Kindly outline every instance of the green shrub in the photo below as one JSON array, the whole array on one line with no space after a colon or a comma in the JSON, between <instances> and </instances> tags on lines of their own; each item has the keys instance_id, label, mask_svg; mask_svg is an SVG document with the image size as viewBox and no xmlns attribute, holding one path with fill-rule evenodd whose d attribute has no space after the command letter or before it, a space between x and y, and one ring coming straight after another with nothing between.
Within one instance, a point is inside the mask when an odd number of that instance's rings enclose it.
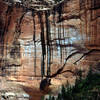
<instances>
[{"instance_id":1,"label":"green shrub","mask_svg":"<svg viewBox=\"0 0 100 100\"><path fill-rule=\"evenodd\" d=\"M56 98L52 96L48 97L50 98L46 100L100 100L100 74L93 74L91 70L90 70L86 78L84 79L80 78L78 80L77 78L75 84L74 86L70 86L70 85L68 82L66 86L62 86L61 93L58 94L57 98Z\"/></svg>"}]
</instances>

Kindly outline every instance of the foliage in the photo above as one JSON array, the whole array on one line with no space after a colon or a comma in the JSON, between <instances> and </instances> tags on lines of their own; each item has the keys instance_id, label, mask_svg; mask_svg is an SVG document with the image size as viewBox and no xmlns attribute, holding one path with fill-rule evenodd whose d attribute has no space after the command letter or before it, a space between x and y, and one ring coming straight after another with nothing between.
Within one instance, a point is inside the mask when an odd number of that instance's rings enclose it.
<instances>
[{"instance_id":1,"label":"foliage","mask_svg":"<svg viewBox=\"0 0 100 100\"><path fill-rule=\"evenodd\" d=\"M61 94L60 92L57 97L58 98L52 97L50 95L49 99L46 100L100 100L100 74L93 74L91 70L90 70L86 78L84 79L81 78L81 76L78 80L77 78L74 86L72 86L67 83L67 84L66 86L62 86Z\"/></svg>"}]
</instances>

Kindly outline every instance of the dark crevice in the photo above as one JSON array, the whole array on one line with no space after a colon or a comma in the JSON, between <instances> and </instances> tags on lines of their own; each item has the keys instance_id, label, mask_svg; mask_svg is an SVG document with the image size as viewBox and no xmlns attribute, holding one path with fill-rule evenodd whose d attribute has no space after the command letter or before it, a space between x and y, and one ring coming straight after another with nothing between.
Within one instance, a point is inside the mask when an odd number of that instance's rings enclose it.
<instances>
[{"instance_id":1,"label":"dark crevice","mask_svg":"<svg viewBox=\"0 0 100 100\"><path fill-rule=\"evenodd\" d=\"M36 59L37 55L36 42L36 30L35 23L36 25L35 20L35 14L33 9L32 11L33 23L33 31L34 29L33 34L34 47L34 67L35 77L36 75Z\"/></svg>"},{"instance_id":2,"label":"dark crevice","mask_svg":"<svg viewBox=\"0 0 100 100\"><path fill-rule=\"evenodd\" d=\"M47 46L47 75L50 75L50 70L51 56L51 49L50 45L51 47L50 38L50 23L48 19L48 18L50 14L50 12L49 11L45 12L45 14L46 20L45 18L46 22L46 32Z\"/></svg>"},{"instance_id":3,"label":"dark crevice","mask_svg":"<svg viewBox=\"0 0 100 100\"><path fill-rule=\"evenodd\" d=\"M44 33L44 29L43 16L43 12L38 12L38 16L41 30L40 37L41 35L41 45L42 49L41 62L41 72L42 78L45 74L45 61L46 51L45 40Z\"/></svg>"}]
</instances>

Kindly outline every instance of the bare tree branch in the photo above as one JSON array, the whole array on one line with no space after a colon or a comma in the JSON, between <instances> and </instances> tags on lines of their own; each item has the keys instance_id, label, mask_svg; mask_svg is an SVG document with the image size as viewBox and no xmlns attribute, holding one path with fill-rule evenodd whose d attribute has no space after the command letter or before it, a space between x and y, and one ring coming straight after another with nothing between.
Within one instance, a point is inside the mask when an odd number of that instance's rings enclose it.
<instances>
[{"instance_id":1,"label":"bare tree branch","mask_svg":"<svg viewBox=\"0 0 100 100\"><path fill-rule=\"evenodd\" d=\"M74 64L76 64L78 62L84 57L90 54L90 53L100 51L100 50L96 49L93 49L83 54L78 60L73 63Z\"/></svg>"},{"instance_id":2,"label":"bare tree branch","mask_svg":"<svg viewBox=\"0 0 100 100\"><path fill-rule=\"evenodd\" d=\"M61 68L58 69L57 72L52 75L49 76L46 76L47 78L53 78L53 77L56 77L58 75L65 72L71 72L71 73L75 73L72 71L70 70L63 71L64 68L67 62L72 57L75 56L76 54L79 54L83 52L81 52L79 50L71 54L66 59L65 63L63 65ZM83 57L87 56L93 52L100 52L100 50L97 49L93 49L85 53L83 53L83 55L81 56L81 58L79 58L77 61L74 62L75 65L77 62L79 62ZM81 47L78 47L81 48ZM80 50L81 50L81 49ZM63 72L62 71L63 71Z\"/></svg>"},{"instance_id":3,"label":"bare tree branch","mask_svg":"<svg viewBox=\"0 0 100 100\"><path fill-rule=\"evenodd\" d=\"M59 68L55 74L49 76L45 76L49 78L56 77L59 73L60 75L63 70L68 60L69 59L73 56L81 52L77 51L71 54L67 57L65 62L61 68Z\"/></svg>"}]
</instances>

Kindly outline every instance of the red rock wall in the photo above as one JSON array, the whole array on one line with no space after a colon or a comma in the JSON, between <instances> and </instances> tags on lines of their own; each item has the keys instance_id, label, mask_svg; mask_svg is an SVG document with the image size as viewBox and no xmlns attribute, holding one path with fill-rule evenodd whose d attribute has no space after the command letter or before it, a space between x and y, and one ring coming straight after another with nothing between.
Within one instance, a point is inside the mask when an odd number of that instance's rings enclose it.
<instances>
[{"instance_id":1,"label":"red rock wall","mask_svg":"<svg viewBox=\"0 0 100 100\"><path fill-rule=\"evenodd\" d=\"M23 13L23 11L22 7L17 8L14 6L11 12L9 12L7 16L6 12L8 7L9 6L1 1L0 2L0 30L7 28L9 29L5 31L4 32L4 36L3 38L0 34L1 40L4 39L4 43L0 42L1 44L0 43L1 48L3 47L5 48L0 51L0 67L1 69L0 74L6 73L5 74L5 76L10 76L6 79L17 81L19 81L23 82L25 91L30 94L33 98L31 99L33 100L35 95L38 99L38 94L39 92L41 96L42 95L39 90L37 92L35 89L39 88L39 85L41 77L40 78L41 72L41 54L42 50L41 46L41 42L39 42L35 45L37 46L36 51L37 57L35 60L34 45L33 38L33 34L35 31L36 35L36 40L40 40L41 27L40 26L39 17L37 13L36 12L34 18L35 24L33 21L32 12L27 12L24 17L21 24L21 34L18 36L17 35L15 31L16 31L16 24ZM80 1L84 1L80 4L79 0L70 0L70 1L66 3L65 1L63 4L63 8L61 18L59 21L59 15L56 11L55 20L55 25L53 22L53 17L52 10L49 17L50 22L50 26L53 34L52 35L52 39L53 39L57 38L58 34L58 28L62 29L64 26L64 32L65 30L64 36L67 38L73 38L68 40L69 43L77 43L83 46L84 46L85 44L86 48L91 49L95 48L99 49L100 45L99 46L100 38L100 28L99 30L100 24L100 11L99 7L100 3L99 0L93 1L97 2L98 1L96 9L91 9L91 0L82 0ZM82 60L80 62L78 65L69 64L69 63L73 63L75 60L81 56L76 56L69 60L67 65L66 63L65 71L66 70L68 70L77 71L79 67L83 70L88 70L89 67L95 65L95 63L99 62L100 58L100 54L99 52L95 52L86 57ZM53 57L51 67L51 72L52 74L56 72L58 68L60 68L63 64L66 57L70 52L67 51L67 48L62 48L63 53L62 62L61 64L60 53L56 45L55 45L53 47ZM73 83L75 79L74 75L72 73L68 72L57 76L57 77L52 79L52 83L54 84L53 89L55 88L55 84L59 86L58 87L67 80L71 83ZM44 13L43 12L42 19L44 27L44 37L46 41L46 26L45 21L46 23L45 17L46 17ZM35 74L34 64L36 60L36 73L37 77L35 77L34 78ZM47 67L47 55L46 57L45 63ZM10 22L8 26L8 19L11 17ZM4 70L2 68L6 66L8 69ZM15 42L14 41L16 37L19 37ZM61 32L63 35L63 30L61 30ZM75 41L72 39L75 39L79 41ZM57 41L54 41L55 44L57 43ZM61 35L62 39L64 37ZM47 68L44 70L47 71ZM35 26L35 30L34 30L34 26ZM8 67L9 65L10 67L9 69ZM36 92L36 94L32 94Z\"/></svg>"},{"instance_id":2,"label":"red rock wall","mask_svg":"<svg viewBox=\"0 0 100 100\"><path fill-rule=\"evenodd\" d=\"M59 14L57 12L56 15L55 14L56 18L55 17L56 24L57 30L56 28L55 34L57 34L58 26L59 28L61 23L63 28L64 27L66 31L65 34L66 37L73 37L73 33L75 33L69 30L73 28L73 26L78 34L78 35L74 36L76 38L80 38L77 36L80 35L83 39L83 41L87 47L87 48L91 48L89 47L92 46L92 48L99 47L100 36L99 35L99 27L100 25L99 20L100 20L98 16L99 16L100 9L92 9L91 11L91 0L90 1L86 0L80 5L80 4L79 0L72 0L68 2L64 2L61 18L61 22L58 22L57 24ZM1 6L0 7L4 8L4 10L0 10L1 15L2 15L1 17L4 21L4 25L7 29L6 23L7 25L9 17L11 17L9 27L8 25L8 31L4 32L4 44L8 44L8 48L5 47L4 50L5 57L6 55L10 55L6 53L7 49L8 49L8 53L10 51L12 44L16 36L16 31L15 33L16 27L16 23L23 13L23 9L21 7L19 8L13 7L13 11L9 14L6 16L7 7L8 7L6 4L0 3ZM36 35L36 39L39 39L41 31L40 26L38 15L36 14L34 18L35 20L35 26L33 22L33 16L32 18L31 12L27 12L24 17L21 24L21 34L19 37L19 41L22 39L24 41L24 45L26 45L27 41L26 43L27 39L29 41L33 39L33 35L34 31L35 31ZM22 67L21 67L19 72L18 75L26 74L27 75L34 75L34 55L34 51L31 52L31 57L23 56L25 57L21 56L20 60L19 58L18 58L22 64ZM39 48L37 48L37 56L39 56L40 57L36 59L39 72L39 76L40 75L41 57L41 47ZM59 63L60 63L60 59L58 56L56 50L54 53L54 62ZM53 19L53 15L52 12L49 18L51 27L53 29L54 29L54 25L52 23ZM45 38L46 38L45 17L44 13L43 16L43 22L44 26ZM24 47L21 46L21 52L19 51L21 54L22 56L25 52L26 52ZM34 25L36 29L34 30L34 29ZM64 57L66 58L66 54ZM78 42L82 43L79 41L78 41ZM27 51L28 52L29 48ZM75 58L72 60L73 61ZM55 47L54 49L56 49ZM30 69L29 67L30 65ZM98 3L97 4L98 6Z\"/></svg>"}]
</instances>

